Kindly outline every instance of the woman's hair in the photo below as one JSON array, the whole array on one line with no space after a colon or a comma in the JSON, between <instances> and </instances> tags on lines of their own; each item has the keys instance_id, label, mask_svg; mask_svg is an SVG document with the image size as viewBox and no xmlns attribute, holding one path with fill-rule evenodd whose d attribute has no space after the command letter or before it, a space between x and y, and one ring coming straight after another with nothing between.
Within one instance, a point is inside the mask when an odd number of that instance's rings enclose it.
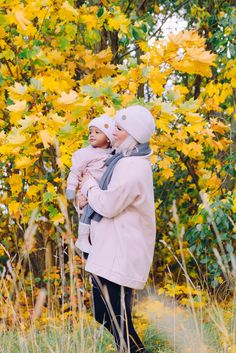
<instances>
[{"instance_id":1,"label":"woman's hair","mask_svg":"<svg viewBox=\"0 0 236 353\"><path fill-rule=\"evenodd\" d=\"M138 145L138 143L130 134L121 144L121 145L115 148L116 152L117 153L118 153L122 152L124 156L128 156L130 155L132 150Z\"/></svg>"}]
</instances>

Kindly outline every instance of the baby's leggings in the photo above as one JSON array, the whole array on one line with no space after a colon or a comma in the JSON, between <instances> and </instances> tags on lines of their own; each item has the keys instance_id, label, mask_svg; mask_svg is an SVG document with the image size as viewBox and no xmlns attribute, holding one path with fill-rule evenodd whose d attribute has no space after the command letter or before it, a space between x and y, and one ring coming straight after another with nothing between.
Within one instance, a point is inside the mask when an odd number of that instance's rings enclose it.
<instances>
[{"instance_id":1,"label":"baby's leggings","mask_svg":"<svg viewBox=\"0 0 236 353\"><path fill-rule=\"evenodd\" d=\"M92 287L93 300L94 316L97 321L102 324L111 332L115 339L117 349L119 353L148 353L145 349L133 326L131 314L132 308L132 289L127 287L121 286L96 275L92 275L92 281L93 289Z\"/></svg>"}]
</instances>

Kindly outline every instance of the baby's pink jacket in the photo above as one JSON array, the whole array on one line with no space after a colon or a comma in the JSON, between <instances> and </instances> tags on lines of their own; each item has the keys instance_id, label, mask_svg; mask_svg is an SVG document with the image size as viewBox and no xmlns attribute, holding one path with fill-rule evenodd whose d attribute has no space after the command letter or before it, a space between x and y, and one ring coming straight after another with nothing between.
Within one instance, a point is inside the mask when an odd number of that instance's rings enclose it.
<instances>
[{"instance_id":1,"label":"baby's pink jacket","mask_svg":"<svg viewBox=\"0 0 236 353\"><path fill-rule=\"evenodd\" d=\"M85 267L87 271L100 276L120 285L138 289L142 289L146 283L152 262L154 251L156 231L155 220L154 194L153 189L153 177L150 163L147 157L135 156L129 156L118 161L114 169L112 177L107 190L101 190L96 181L92 178L88 178L82 185L81 192L88 197L88 201L91 207L97 212L104 216L100 222L91 221L91 235L92 246Z\"/></svg>"},{"instance_id":2,"label":"baby's pink jacket","mask_svg":"<svg viewBox=\"0 0 236 353\"><path fill-rule=\"evenodd\" d=\"M69 175L67 181L67 190L71 190L75 191L78 186L78 180L82 173L89 172L93 177L98 182L106 169L105 162L111 152L110 148L105 149L101 148L95 148L89 145L89 146L80 149L75 152L72 156L72 164Z\"/></svg>"}]
</instances>

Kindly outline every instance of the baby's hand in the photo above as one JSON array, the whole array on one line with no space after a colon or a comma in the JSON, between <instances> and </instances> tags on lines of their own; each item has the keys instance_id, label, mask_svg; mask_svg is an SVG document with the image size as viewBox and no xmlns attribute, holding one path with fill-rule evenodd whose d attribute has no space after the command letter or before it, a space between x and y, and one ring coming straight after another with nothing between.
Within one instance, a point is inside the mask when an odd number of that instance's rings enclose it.
<instances>
[{"instance_id":1,"label":"baby's hand","mask_svg":"<svg viewBox=\"0 0 236 353\"><path fill-rule=\"evenodd\" d=\"M83 208L88 202L87 203L87 199L82 193L78 192L77 191L74 204L76 209L77 209L78 213L80 213L80 211L79 210Z\"/></svg>"}]
</instances>

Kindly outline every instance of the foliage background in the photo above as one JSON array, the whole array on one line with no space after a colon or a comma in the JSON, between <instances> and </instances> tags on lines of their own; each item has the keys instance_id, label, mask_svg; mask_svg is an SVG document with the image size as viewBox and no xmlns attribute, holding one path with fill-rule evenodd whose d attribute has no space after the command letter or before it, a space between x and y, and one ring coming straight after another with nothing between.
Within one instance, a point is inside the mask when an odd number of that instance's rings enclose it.
<instances>
[{"instance_id":1,"label":"foliage background","mask_svg":"<svg viewBox=\"0 0 236 353\"><path fill-rule=\"evenodd\" d=\"M54 292L57 303L52 303L48 294L48 304L57 308L69 301L74 305L79 298L72 285L82 286L83 262L74 254L73 241L76 236L76 215L72 205L67 205L64 190L73 152L87 143L87 125L90 119L105 112L113 116L116 110L138 102L149 107L156 121L157 131L151 142L154 153L151 161L153 165L157 224L157 245L149 283L167 286L173 282L184 283L184 274L178 262L183 254L190 278L195 284L224 295L232 286L232 271L236 234L235 229L236 195L235 188L235 105L236 93L235 29L236 15L233 1L108 1L82 1L44 0L34 1L2 0L0 12L0 89L1 105L0 110L1 198L0 263L2 276L6 276L7 284L1 295L9 295L17 302L16 309L31 307L41 287L46 287L49 294ZM166 37L162 30L164 25L174 14L187 22L186 30ZM11 318L11 313L1 307L3 317ZM177 208L178 222L174 214L173 201ZM25 298L20 289L26 290L29 296ZM16 282L21 291L16 292Z\"/></svg>"}]
</instances>

